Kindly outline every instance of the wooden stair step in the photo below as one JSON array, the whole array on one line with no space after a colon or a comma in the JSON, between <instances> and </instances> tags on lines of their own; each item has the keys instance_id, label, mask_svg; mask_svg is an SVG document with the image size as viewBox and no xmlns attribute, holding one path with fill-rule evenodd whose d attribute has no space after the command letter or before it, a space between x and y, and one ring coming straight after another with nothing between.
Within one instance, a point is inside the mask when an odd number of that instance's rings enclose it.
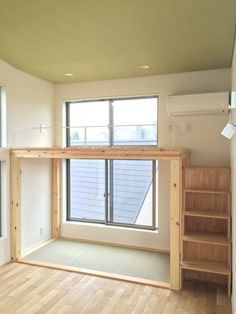
<instances>
[{"instance_id":1,"label":"wooden stair step","mask_svg":"<svg viewBox=\"0 0 236 314\"><path fill-rule=\"evenodd\" d=\"M197 193L201 194L199 193L204 194L227 194L225 195L229 194L229 191L225 190L208 190L192 189L185 189L184 192L187 193Z\"/></svg>"},{"instance_id":2,"label":"wooden stair step","mask_svg":"<svg viewBox=\"0 0 236 314\"><path fill-rule=\"evenodd\" d=\"M230 275L230 269L228 265L221 263L205 261L197 260L185 260L181 262L181 267L182 269L199 271L211 273L227 275Z\"/></svg>"},{"instance_id":3,"label":"wooden stair step","mask_svg":"<svg viewBox=\"0 0 236 314\"><path fill-rule=\"evenodd\" d=\"M228 245L231 243L230 239L226 236L212 233L198 232L188 232L183 235L183 240L185 241L201 243L213 244L222 245Z\"/></svg>"},{"instance_id":4,"label":"wooden stair step","mask_svg":"<svg viewBox=\"0 0 236 314\"><path fill-rule=\"evenodd\" d=\"M186 216L199 217L212 218L227 219L231 218L229 216L229 213L217 211L197 210L186 210L182 213Z\"/></svg>"}]
</instances>

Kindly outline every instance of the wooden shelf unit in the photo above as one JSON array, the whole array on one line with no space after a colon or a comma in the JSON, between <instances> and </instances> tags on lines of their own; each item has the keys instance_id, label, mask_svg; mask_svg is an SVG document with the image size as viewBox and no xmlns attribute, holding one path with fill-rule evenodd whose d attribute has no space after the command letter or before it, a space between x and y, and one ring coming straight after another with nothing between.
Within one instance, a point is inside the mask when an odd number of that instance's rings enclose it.
<instances>
[{"instance_id":1,"label":"wooden shelf unit","mask_svg":"<svg viewBox=\"0 0 236 314\"><path fill-rule=\"evenodd\" d=\"M183 182L183 201L181 227L181 274L182 282L186 279L203 281L222 284L226 284L228 288L228 293L230 296L231 286L231 224L230 201L230 168L206 167L189 167L185 168Z\"/></svg>"}]
</instances>

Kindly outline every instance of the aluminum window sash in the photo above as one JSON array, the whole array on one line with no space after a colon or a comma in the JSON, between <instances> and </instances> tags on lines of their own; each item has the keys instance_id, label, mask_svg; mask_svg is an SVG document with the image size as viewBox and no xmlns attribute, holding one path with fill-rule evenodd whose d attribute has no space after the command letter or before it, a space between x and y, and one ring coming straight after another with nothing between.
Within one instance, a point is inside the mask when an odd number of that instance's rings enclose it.
<instances>
[{"instance_id":1,"label":"aluminum window sash","mask_svg":"<svg viewBox=\"0 0 236 314\"><path fill-rule=\"evenodd\" d=\"M156 228L156 160L153 160L152 163L152 226L155 230Z\"/></svg>"},{"instance_id":2,"label":"aluminum window sash","mask_svg":"<svg viewBox=\"0 0 236 314\"><path fill-rule=\"evenodd\" d=\"M109 218L109 210L108 201L109 193L108 188L109 190L108 183L108 177L109 173L108 168L108 160L105 160L105 190L104 197L105 195L104 199L105 205L104 203L105 209L105 222L107 225Z\"/></svg>"},{"instance_id":3,"label":"aluminum window sash","mask_svg":"<svg viewBox=\"0 0 236 314\"><path fill-rule=\"evenodd\" d=\"M68 147L72 146L70 142L70 103L66 103L66 146Z\"/></svg>"},{"instance_id":4,"label":"aluminum window sash","mask_svg":"<svg viewBox=\"0 0 236 314\"><path fill-rule=\"evenodd\" d=\"M70 163L70 159L67 159L66 162L66 206L67 204L66 213L66 219L70 221L71 219L72 221L71 212L71 174Z\"/></svg>"}]
</instances>

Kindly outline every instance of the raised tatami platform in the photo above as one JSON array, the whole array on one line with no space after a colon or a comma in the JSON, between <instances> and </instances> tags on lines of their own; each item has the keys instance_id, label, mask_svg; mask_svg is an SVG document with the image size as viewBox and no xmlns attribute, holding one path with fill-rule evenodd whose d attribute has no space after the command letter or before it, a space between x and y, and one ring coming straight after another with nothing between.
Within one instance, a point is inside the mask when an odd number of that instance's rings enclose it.
<instances>
[{"instance_id":1,"label":"raised tatami platform","mask_svg":"<svg viewBox=\"0 0 236 314\"><path fill-rule=\"evenodd\" d=\"M82 242L60 239L51 242L23 258L23 262L35 264L39 264L46 266L63 269L63 267L68 270L98 275L98 276L109 277L131 281L154 284L162 281L164 286L170 282L170 257L168 253L153 252L129 248L125 248L102 244Z\"/></svg>"}]
</instances>

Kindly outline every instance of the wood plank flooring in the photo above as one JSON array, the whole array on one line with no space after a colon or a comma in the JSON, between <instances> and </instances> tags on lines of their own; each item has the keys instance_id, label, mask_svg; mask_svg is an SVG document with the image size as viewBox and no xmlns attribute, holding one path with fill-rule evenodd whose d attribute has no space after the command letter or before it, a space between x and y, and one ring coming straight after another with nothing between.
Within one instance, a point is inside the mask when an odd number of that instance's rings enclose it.
<instances>
[{"instance_id":1,"label":"wood plank flooring","mask_svg":"<svg viewBox=\"0 0 236 314\"><path fill-rule=\"evenodd\" d=\"M18 314L65 313L78 313L95 314L100 313L104 314L109 313L126 314L130 313L181 314L208 314L219 313L226 314L231 313L230 299L228 299L226 291L221 287L211 287L204 284L187 282L184 286L184 289L179 293L166 289L124 282L57 270L21 264L11 263L0 268L0 314L6 314L16 313Z\"/></svg>"}]
</instances>

